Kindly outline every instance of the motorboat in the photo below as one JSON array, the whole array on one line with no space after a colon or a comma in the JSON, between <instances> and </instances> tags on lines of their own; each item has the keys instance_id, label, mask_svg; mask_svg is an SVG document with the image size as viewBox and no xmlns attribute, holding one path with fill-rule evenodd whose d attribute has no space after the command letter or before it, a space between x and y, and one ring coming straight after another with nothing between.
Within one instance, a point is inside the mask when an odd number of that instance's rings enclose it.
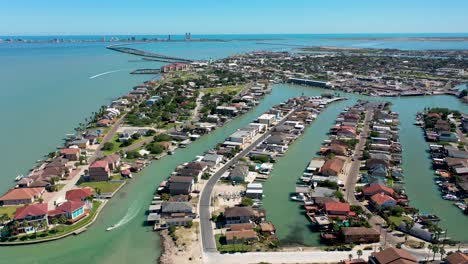
<instances>
[{"instance_id":1,"label":"motorboat","mask_svg":"<svg viewBox=\"0 0 468 264\"><path fill-rule=\"evenodd\" d=\"M114 229L116 226L117 225L113 225L109 227L105 230L107 231L110 231Z\"/></svg>"}]
</instances>

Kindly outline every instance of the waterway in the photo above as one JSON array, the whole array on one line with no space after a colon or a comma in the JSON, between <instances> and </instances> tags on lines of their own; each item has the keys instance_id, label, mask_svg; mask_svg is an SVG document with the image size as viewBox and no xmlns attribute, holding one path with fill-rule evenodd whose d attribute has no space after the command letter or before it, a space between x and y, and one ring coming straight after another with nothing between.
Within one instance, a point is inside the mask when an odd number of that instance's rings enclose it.
<instances>
[{"instance_id":1,"label":"waterway","mask_svg":"<svg viewBox=\"0 0 468 264\"><path fill-rule=\"evenodd\" d=\"M19 173L23 173L38 159L61 143L61 138L99 106L124 93L148 76L129 76L128 71L137 68L158 67L162 64L151 62L132 62L136 57L105 50L103 43L53 44L0 45L0 77L5 84L0 89L0 121L3 127L0 131L0 163L2 170L0 177L0 191L4 191L13 185L12 179ZM145 213L156 185L167 176L179 164L190 160L210 148L272 106L292 96L321 94L324 90L312 88L278 84L256 109L197 141L188 148L179 150L173 155L155 162L132 180L108 204L94 225L85 233L58 241L36 245L0 248L0 263L154 263L160 252L159 237L144 225ZM300 214L298 205L288 200L289 194L309 161L315 154L338 113L362 96L347 94L351 100L335 103L329 106L296 142L291 145L287 155L279 160L269 180L265 185L265 205L269 219L277 226L279 238L286 242L317 245L317 235L307 231L308 220ZM467 107L451 96L432 97L394 98L388 99L394 103L393 110L400 112L401 126L401 139L404 149L404 165L408 192L412 204L424 211L438 213L444 220L441 225L449 228L448 232L451 237L468 241L467 218L449 202L442 200L435 186L421 129L412 125L416 112L431 106L449 107L467 113ZM262 45L246 42L228 42L227 47L223 47L224 43L208 44L192 43L166 47L167 55L195 58L219 58L238 52L265 49L277 50L285 47ZM120 222L121 226L111 232L105 232L105 228ZM153 50L165 54L159 47L170 43L154 43ZM112 72L91 79L90 77L106 72ZM330 42L321 42L324 46Z\"/></svg>"}]
</instances>

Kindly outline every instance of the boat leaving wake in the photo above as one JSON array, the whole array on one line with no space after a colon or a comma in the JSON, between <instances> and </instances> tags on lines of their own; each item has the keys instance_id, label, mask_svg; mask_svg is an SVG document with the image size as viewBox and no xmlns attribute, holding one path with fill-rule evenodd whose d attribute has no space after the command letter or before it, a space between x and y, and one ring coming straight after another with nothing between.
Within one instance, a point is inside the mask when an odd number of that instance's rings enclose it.
<instances>
[{"instance_id":1,"label":"boat leaving wake","mask_svg":"<svg viewBox=\"0 0 468 264\"><path fill-rule=\"evenodd\" d=\"M107 228L106 231L110 231L126 224L136 217L142 207L138 206L138 203L134 202L127 211L127 212L123 218L120 221L113 225Z\"/></svg>"},{"instance_id":2,"label":"boat leaving wake","mask_svg":"<svg viewBox=\"0 0 468 264\"><path fill-rule=\"evenodd\" d=\"M123 71L126 69L121 69L117 70L109 71L97 74L90 77L89 78L89 79L93 79L98 77L112 73L119 72L119 71Z\"/></svg>"}]
</instances>

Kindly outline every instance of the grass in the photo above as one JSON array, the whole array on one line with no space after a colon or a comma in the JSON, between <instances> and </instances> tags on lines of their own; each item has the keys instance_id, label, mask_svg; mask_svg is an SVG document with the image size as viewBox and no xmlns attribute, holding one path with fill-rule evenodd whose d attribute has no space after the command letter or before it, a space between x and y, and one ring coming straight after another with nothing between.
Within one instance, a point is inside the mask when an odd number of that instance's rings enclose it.
<instances>
[{"instance_id":1,"label":"grass","mask_svg":"<svg viewBox=\"0 0 468 264\"><path fill-rule=\"evenodd\" d=\"M234 92L237 94L242 91L242 90L244 87L244 85L240 85L238 86L223 86L215 88L208 88L200 89L200 91L206 94L212 94L229 93Z\"/></svg>"},{"instance_id":2,"label":"grass","mask_svg":"<svg viewBox=\"0 0 468 264\"><path fill-rule=\"evenodd\" d=\"M387 219L389 219L389 221L393 223L397 226L399 226L403 220L412 221L410 220L412 219L407 216L399 216L401 217L395 216L391 216Z\"/></svg>"},{"instance_id":3,"label":"grass","mask_svg":"<svg viewBox=\"0 0 468 264\"><path fill-rule=\"evenodd\" d=\"M65 185L66 184L56 184L57 190L58 191L62 189Z\"/></svg>"},{"instance_id":4,"label":"grass","mask_svg":"<svg viewBox=\"0 0 468 264\"><path fill-rule=\"evenodd\" d=\"M215 237L217 249L222 253L233 252L245 252L253 250L251 245L243 244L233 244L231 245L225 244L225 236L221 234L216 234Z\"/></svg>"},{"instance_id":5,"label":"grass","mask_svg":"<svg viewBox=\"0 0 468 264\"><path fill-rule=\"evenodd\" d=\"M72 225L62 225L59 227L52 230L39 232L36 234L23 235L19 237L14 237L8 238L8 241L14 242L20 240L20 241L31 240L43 240L52 238L73 232L83 227L91 222L96 215L97 211L101 204L101 201L93 200L93 207L90 212L88 216L76 223Z\"/></svg>"},{"instance_id":6,"label":"grass","mask_svg":"<svg viewBox=\"0 0 468 264\"><path fill-rule=\"evenodd\" d=\"M80 187L90 187L94 189L94 190L98 189L102 192L100 193L111 193L118 189L123 183L117 182L111 182L103 181L101 182L84 182L80 184Z\"/></svg>"},{"instance_id":7,"label":"grass","mask_svg":"<svg viewBox=\"0 0 468 264\"><path fill-rule=\"evenodd\" d=\"M13 217L15 213L17 208L22 207L20 206L3 206L1 207L0 208L0 215L7 214L9 218L11 218Z\"/></svg>"}]
</instances>

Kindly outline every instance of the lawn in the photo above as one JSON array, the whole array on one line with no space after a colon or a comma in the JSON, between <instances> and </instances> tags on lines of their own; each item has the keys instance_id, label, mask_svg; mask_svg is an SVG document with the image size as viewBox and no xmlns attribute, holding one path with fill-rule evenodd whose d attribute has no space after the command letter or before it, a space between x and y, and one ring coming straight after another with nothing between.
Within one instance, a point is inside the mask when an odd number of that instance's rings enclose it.
<instances>
[{"instance_id":1,"label":"lawn","mask_svg":"<svg viewBox=\"0 0 468 264\"><path fill-rule=\"evenodd\" d=\"M238 86L225 86L214 88L208 88L200 89L200 91L206 94L213 94L228 93L235 92L236 94L240 92L241 92L244 87L244 85L240 85Z\"/></svg>"},{"instance_id":2,"label":"lawn","mask_svg":"<svg viewBox=\"0 0 468 264\"><path fill-rule=\"evenodd\" d=\"M399 226L403 220L412 221L410 220L412 219L407 216L399 216L401 217L395 216L391 216L387 219L389 219L389 221L393 223L397 226Z\"/></svg>"},{"instance_id":3,"label":"lawn","mask_svg":"<svg viewBox=\"0 0 468 264\"><path fill-rule=\"evenodd\" d=\"M218 235L215 235L216 244L218 251L222 253L231 252L247 252L252 250L252 246L251 245L243 244L237 244L227 245L225 241L225 236L221 234L216 234Z\"/></svg>"},{"instance_id":4,"label":"lawn","mask_svg":"<svg viewBox=\"0 0 468 264\"><path fill-rule=\"evenodd\" d=\"M11 218L13 217L15 213L17 208L22 207L20 206L3 206L1 207L0 208L0 215L7 214L9 218Z\"/></svg>"},{"instance_id":5,"label":"lawn","mask_svg":"<svg viewBox=\"0 0 468 264\"><path fill-rule=\"evenodd\" d=\"M90 187L94 189L94 190L98 189L102 192L100 193L111 193L118 189L123 183L119 182L101 181L103 182L84 182L80 184L80 187Z\"/></svg>"},{"instance_id":6,"label":"lawn","mask_svg":"<svg viewBox=\"0 0 468 264\"><path fill-rule=\"evenodd\" d=\"M2 242L8 241L13 242L20 240L20 241L31 240L39 240L48 239L59 236L76 231L77 230L90 223L93 219L97 213L98 208L101 206L101 202L94 199L93 203L93 207L90 212L89 215L80 221L72 225L63 225L54 229L47 231L39 232L36 234L32 234L14 237L8 237L2 238Z\"/></svg>"}]
</instances>

